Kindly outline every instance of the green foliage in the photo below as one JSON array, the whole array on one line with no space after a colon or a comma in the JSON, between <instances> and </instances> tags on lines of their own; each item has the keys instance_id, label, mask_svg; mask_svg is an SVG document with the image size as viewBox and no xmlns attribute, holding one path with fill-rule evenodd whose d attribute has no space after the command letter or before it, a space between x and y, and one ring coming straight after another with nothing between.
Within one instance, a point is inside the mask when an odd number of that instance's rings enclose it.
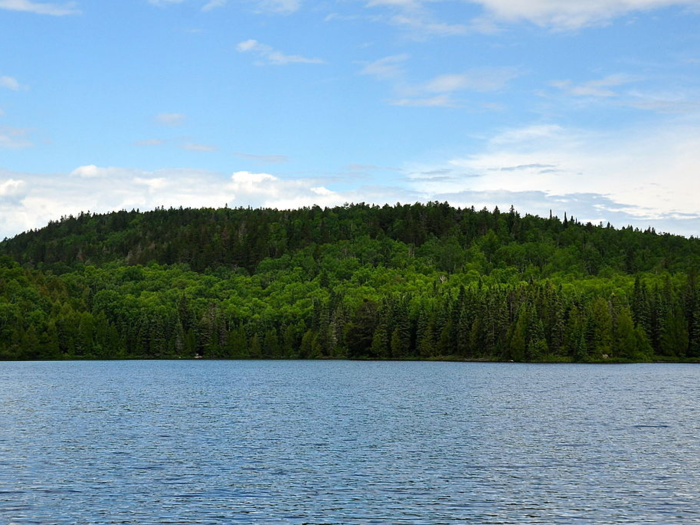
<instances>
[{"instance_id":1,"label":"green foliage","mask_svg":"<svg viewBox=\"0 0 700 525\"><path fill-rule=\"evenodd\" d=\"M262 209L162 209L70 217L0 243L0 359L239 358L444 358L531 361L590 361L700 358L700 291L695 271L700 261L700 241L646 230L603 228L571 221L484 210L460 209L441 203L377 207L362 204L323 209L315 207L289 211Z\"/></svg>"}]
</instances>

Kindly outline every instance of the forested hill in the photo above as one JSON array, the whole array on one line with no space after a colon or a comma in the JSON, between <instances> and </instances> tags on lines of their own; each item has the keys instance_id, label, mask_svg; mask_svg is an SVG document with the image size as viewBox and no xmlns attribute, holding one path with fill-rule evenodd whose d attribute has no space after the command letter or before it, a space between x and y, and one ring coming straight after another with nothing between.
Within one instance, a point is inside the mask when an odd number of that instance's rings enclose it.
<instances>
[{"instance_id":1,"label":"forested hill","mask_svg":"<svg viewBox=\"0 0 700 525\"><path fill-rule=\"evenodd\" d=\"M109 262L131 265L154 263L164 264L188 264L193 271L200 271L221 266L244 269L252 275L263 260L292 256L312 247L315 259L326 250L342 249L343 258L351 256L372 264L394 265L396 243L406 248L409 258L418 258L442 271L457 272L466 264L486 274L494 268L513 268L532 277L544 277L559 272L584 276L603 272L686 271L700 264L700 240L653 232L580 223L573 218L561 220L557 217L546 219L530 215L522 217L513 209L508 212L453 208L447 202L377 207L362 204L322 209L318 207L287 211L264 209L158 209L150 212L122 211L99 215L85 213L50 223L45 228L21 234L0 244L0 252L25 265L39 268L60 263L70 266L77 264L102 265Z\"/></svg>"},{"instance_id":2,"label":"forested hill","mask_svg":"<svg viewBox=\"0 0 700 525\"><path fill-rule=\"evenodd\" d=\"M508 212L454 208L444 202L380 207L362 204L323 209L316 207L285 211L265 209L159 209L148 212L83 213L19 235L0 244L0 359L232 357L241 358L442 358L535 361L570 361L679 360L700 358L700 290L696 271L700 266L700 239L580 222L574 218L520 216L512 207Z\"/></svg>"}]
</instances>

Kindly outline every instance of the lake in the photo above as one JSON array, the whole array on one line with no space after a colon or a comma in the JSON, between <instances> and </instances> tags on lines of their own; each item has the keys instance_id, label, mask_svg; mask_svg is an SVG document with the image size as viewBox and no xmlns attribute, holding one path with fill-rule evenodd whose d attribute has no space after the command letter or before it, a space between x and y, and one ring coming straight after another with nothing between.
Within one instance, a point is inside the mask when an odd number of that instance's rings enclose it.
<instances>
[{"instance_id":1,"label":"lake","mask_svg":"<svg viewBox=\"0 0 700 525\"><path fill-rule=\"evenodd\" d=\"M389 523L686 523L700 520L700 365L545 365L413 362L282 361L125 361L117 362L0 362L0 524L48 524Z\"/></svg>"}]
</instances>

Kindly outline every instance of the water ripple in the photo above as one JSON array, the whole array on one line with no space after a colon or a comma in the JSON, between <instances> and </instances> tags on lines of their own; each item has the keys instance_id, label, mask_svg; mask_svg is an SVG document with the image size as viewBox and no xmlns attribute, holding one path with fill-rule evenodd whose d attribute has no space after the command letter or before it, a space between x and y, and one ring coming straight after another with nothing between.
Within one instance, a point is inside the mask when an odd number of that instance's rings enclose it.
<instances>
[{"instance_id":1,"label":"water ripple","mask_svg":"<svg viewBox=\"0 0 700 525\"><path fill-rule=\"evenodd\" d=\"M0 524L157 524L290 523L300 524L401 523L567 524L572 523L684 523L700 521L700 443L698 438L700 367L681 365L592 366L443 363L269 362L136 362L0 363Z\"/></svg>"}]
</instances>

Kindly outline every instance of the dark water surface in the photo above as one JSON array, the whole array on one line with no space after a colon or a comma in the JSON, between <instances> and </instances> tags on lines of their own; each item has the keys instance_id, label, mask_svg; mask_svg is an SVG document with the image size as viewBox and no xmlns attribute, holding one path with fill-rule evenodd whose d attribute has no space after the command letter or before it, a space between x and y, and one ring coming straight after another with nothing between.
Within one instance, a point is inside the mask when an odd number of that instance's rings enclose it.
<instances>
[{"instance_id":1,"label":"dark water surface","mask_svg":"<svg viewBox=\"0 0 700 525\"><path fill-rule=\"evenodd\" d=\"M596 366L391 362L207 361L0 363L0 524L74 524L349 523L687 523L700 521L700 365Z\"/></svg>"}]
</instances>

